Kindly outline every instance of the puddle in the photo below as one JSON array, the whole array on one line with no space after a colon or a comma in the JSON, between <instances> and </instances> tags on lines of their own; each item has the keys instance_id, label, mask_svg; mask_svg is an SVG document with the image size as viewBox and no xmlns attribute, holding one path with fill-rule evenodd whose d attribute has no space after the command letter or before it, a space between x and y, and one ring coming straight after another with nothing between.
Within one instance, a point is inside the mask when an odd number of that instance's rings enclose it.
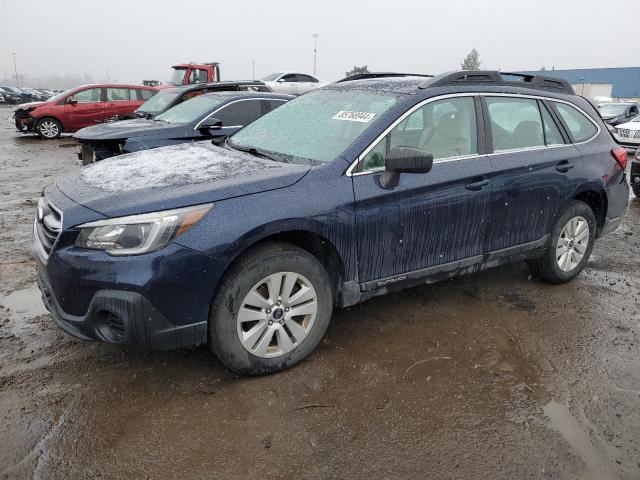
<instances>
[{"instance_id":1,"label":"puddle","mask_svg":"<svg viewBox=\"0 0 640 480\"><path fill-rule=\"evenodd\" d=\"M10 310L9 316L14 318L18 317L23 318L33 318L37 316L47 314L48 312L42 301L40 289L34 285L26 289L15 291L8 295L4 296L0 296L0 306Z\"/></svg>"},{"instance_id":2,"label":"puddle","mask_svg":"<svg viewBox=\"0 0 640 480\"><path fill-rule=\"evenodd\" d=\"M544 414L550 421L551 428L561 434L563 438L583 461L586 467L586 471L579 477L583 480L608 480L616 477L599 451L595 449L587 433L579 421L571 414L569 408L565 405L550 399L543 407Z\"/></svg>"}]
</instances>

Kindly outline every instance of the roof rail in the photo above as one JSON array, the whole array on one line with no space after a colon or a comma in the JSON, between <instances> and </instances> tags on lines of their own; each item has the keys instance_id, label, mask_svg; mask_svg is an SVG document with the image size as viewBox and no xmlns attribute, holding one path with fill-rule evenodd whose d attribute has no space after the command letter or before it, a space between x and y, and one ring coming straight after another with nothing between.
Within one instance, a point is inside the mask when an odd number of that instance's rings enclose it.
<instances>
[{"instance_id":1,"label":"roof rail","mask_svg":"<svg viewBox=\"0 0 640 480\"><path fill-rule=\"evenodd\" d=\"M547 76L526 74L514 72L484 71L459 71L445 73L435 77L422 83L419 88L428 88L438 86L447 86L464 84L471 85L490 85L520 87L574 95L575 92L572 86L567 80L559 78Z\"/></svg>"},{"instance_id":2,"label":"roof rail","mask_svg":"<svg viewBox=\"0 0 640 480\"><path fill-rule=\"evenodd\" d=\"M348 76L341 79L334 83L339 83L349 81L369 79L379 78L398 77L416 76L417 77L433 77L433 75L421 74L406 73L390 72L369 72L365 73L361 73Z\"/></svg>"}]
</instances>

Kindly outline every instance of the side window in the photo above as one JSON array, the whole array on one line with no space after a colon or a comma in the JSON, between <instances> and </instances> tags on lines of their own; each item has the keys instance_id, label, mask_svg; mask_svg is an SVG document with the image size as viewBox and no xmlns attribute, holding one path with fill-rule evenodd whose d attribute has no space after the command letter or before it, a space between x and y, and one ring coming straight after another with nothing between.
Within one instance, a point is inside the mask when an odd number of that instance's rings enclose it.
<instances>
[{"instance_id":1,"label":"side window","mask_svg":"<svg viewBox=\"0 0 640 480\"><path fill-rule=\"evenodd\" d=\"M243 126L262 116L262 101L257 99L255 100L244 100L235 102L224 107L212 115L217 119L221 120L224 127L235 126Z\"/></svg>"},{"instance_id":2,"label":"side window","mask_svg":"<svg viewBox=\"0 0 640 480\"><path fill-rule=\"evenodd\" d=\"M544 105L540 105L541 114L544 126L544 133L547 146L565 144L564 140L556 124L547 109Z\"/></svg>"},{"instance_id":3,"label":"side window","mask_svg":"<svg viewBox=\"0 0 640 480\"><path fill-rule=\"evenodd\" d=\"M135 101L141 98L139 95L140 93L141 95L142 90L134 89L129 89L129 99L133 101Z\"/></svg>"},{"instance_id":4,"label":"side window","mask_svg":"<svg viewBox=\"0 0 640 480\"><path fill-rule=\"evenodd\" d=\"M107 88L107 101L129 101L129 89L123 88Z\"/></svg>"},{"instance_id":5,"label":"side window","mask_svg":"<svg viewBox=\"0 0 640 480\"><path fill-rule=\"evenodd\" d=\"M475 106L473 97L457 97L430 102L418 109L397 125L370 150L363 159L361 169L365 171L383 168L386 156L393 146L407 146L422 149L432 154L435 160L477 154L477 132Z\"/></svg>"},{"instance_id":6,"label":"side window","mask_svg":"<svg viewBox=\"0 0 640 480\"><path fill-rule=\"evenodd\" d=\"M575 108L567 104L554 102L555 107L558 113L566 125L570 132L572 137L575 142L580 142L588 140L596 134L597 130L593 122Z\"/></svg>"},{"instance_id":7,"label":"side window","mask_svg":"<svg viewBox=\"0 0 640 480\"><path fill-rule=\"evenodd\" d=\"M141 98L146 101L147 100L151 98L155 93L154 91L150 90L140 90Z\"/></svg>"},{"instance_id":8,"label":"side window","mask_svg":"<svg viewBox=\"0 0 640 480\"><path fill-rule=\"evenodd\" d=\"M74 94L73 97L78 103L86 103L101 102L101 88L94 88L90 89L83 90Z\"/></svg>"},{"instance_id":9,"label":"side window","mask_svg":"<svg viewBox=\"0 0 640 480\"><path fill-rule=\"evenodd\" d=\"M319 81L318 80L310 76L301 74L297 74L297 81L300 82L316 83Z\"/></svg>"},{"instance_id":10,"label":"side window","mask_svg":"<svg viewBox=\"0 0 640 480\"><path fill-rule=\"evenodd\" d=\"M485 97L489 113L494 151L501 151L544 146L544 141L542 121L537 101L532 99L505 97Z\"/></svg>"},{"instance_id":11,"label":"side window","mask_svg":"<svg viewBox=\"0 0 640 480\"><path fill-rule=\"evenodd\" d=\"M629 112L629 116L637 116L638 114L638 110L636 106L631 106Z\"/></svg>"},{"instance_id":12,"label":"side window","mask_svg":"<svg viewBox=\"0 0 640 480\"><path fill-rule=\"evenodd\" d=\"M198 83L207 83L208 79L208 74L206 70L200 69L198 71Z\"/></svg>"},{"instance_id":13,"label":"side window","mask_svg":"<svg viewBox=\"0 0 640 480\"><path fill-rule=\"evenodd\" d=\"M286 75L285 75L281 78L285 81L283 82L297 82L297 76L294 74L288 74Z\"/></svg>"},{"instance_id":14,"label":"side window","mask_svg":"<svg viewBox=\"0 0 640 480\"><path fill-rule=\"evenodd\" d=\"M265 112L268 112L286 103L286 100L266 100L265 102L264 100L265 108Z\"/></svg>"}]
</instances>

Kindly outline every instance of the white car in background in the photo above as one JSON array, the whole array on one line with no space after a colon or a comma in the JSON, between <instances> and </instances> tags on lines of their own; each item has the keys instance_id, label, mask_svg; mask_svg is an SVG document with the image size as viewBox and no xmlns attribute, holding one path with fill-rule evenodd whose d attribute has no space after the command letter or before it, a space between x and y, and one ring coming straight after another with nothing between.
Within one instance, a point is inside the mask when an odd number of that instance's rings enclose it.
<instances>
[{"instance_id":1,"label":"white car in background","mask_svg":"<svg viewBox=\"0 0 640 480\"><path fill-rule=\"evenodd\" d=\"M327 85L328 83L312 75L295 72L287 71L273 73L261 79L273 92L277 93L295 95L300 95L307 92Z\"/></svg>"},{"instance_id":2,"label":"white car in background","mask_svg":"<svg viewBox=\"0 0 640 480\"><path fill-rule=\"evenodd\" d=\"M640 115L632 119L631 121L615 126L613 132L615 139L622 145L627 147L636 148L640 148Z\"/></svg>"}]
</instances>

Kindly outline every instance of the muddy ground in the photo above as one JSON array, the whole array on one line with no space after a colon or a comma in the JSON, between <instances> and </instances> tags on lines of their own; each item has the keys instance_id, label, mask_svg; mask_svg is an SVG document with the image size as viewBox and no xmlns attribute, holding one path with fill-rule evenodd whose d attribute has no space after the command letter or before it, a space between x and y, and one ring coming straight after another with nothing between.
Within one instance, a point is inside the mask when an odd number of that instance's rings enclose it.
<instances>
[{"instance_id":1,"label":"muddy ground","mask_svg":"<svg viewBox=\"0 0 640 480\"><path fill-rule=\"evenodd\" d=\"M322 479L394 478L587 479L640 478L640 201L633 198L623 227L598 242L587 270L569 285L551 286L531 278L524 263L382 297L335 313L326 338L309 360L285 373L260 378L236 378L204 348L149 355L103 344L78 341L59 330L44 310L35 285L34 263L30 255L30 232L35 202L43 186L56 175L79 167L71 138L49 141L17 136L8 120L10 109L0 111L0 478L187 478L240 479L251 478Z\"/></svg>"}]
</instances>

